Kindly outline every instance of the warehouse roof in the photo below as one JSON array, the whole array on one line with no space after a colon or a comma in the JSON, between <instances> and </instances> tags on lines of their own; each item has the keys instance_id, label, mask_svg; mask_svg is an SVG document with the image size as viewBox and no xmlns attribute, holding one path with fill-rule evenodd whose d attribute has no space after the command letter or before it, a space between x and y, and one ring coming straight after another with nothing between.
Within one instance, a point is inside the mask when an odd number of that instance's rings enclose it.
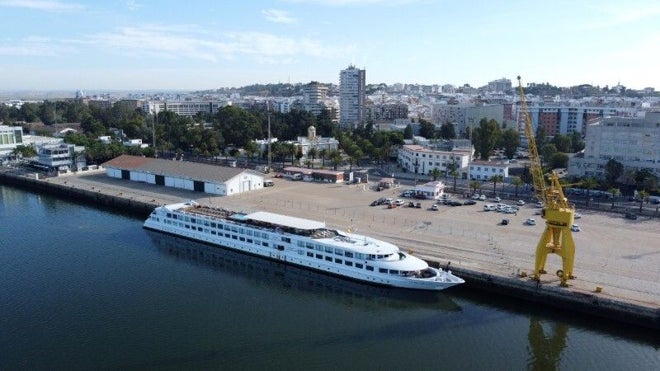
<instances>
[{"instance_id":1,"label":"warehouse roof","mask_svg":"<svg viewBox=\"0 0 660 371\"><path fill-rule=\"evenodd\" d=\"M248 172L260 175L257 171L232 167L220 166L183 161L178 161L127 155L121 155L101 165L106 168L113 168L121 170L138 171L149 173L156 175L168 176L191 179L192 180L212 182L225 182L238 175L244 172Z\"/></svg>"}]
</instances>

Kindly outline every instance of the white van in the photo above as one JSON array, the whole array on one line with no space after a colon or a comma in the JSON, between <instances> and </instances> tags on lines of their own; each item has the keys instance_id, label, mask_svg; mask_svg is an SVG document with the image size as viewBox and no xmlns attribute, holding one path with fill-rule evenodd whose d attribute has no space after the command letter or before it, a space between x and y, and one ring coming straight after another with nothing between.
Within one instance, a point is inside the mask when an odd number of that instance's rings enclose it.
<instances>
[{"instance_id":1,"label":"white van","mask_svg":"<svg viewBox=\"0 0 660 371\"><path fill-rule=\"evenodd\" d=\"M297 173L299 174L294 174L291 176L291 180L296 181L302 180L303 178L302 174Z\"/></svg>"},{"instance_id":2,"label":"white van","mask_svg":"<svg viewBox=\"0 0 660 371\"><path fill-rule=\"evenodd\" d=\"M270 187L274 186L274 182L272 180L268 179L266 180L264 180L264 182L263 186L266 187Z\"/></svg>"},{"instance_id":3,"label":"white van","mask_svg":"<svg viewBox=\"0 0 660 371\"><path fill-rule=\"evenodd\" d=\"M497 205L489 204L485 204L484 207L484 211L495 211L497 207L495 206Z\"/></svg>"}]
</instances>

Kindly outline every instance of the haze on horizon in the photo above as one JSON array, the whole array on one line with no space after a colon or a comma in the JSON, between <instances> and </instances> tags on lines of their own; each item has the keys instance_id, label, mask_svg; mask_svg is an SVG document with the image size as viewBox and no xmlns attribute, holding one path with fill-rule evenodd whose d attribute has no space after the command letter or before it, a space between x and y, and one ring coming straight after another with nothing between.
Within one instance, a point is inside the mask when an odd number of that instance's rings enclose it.
<instances>
[{"instance_id":1,"label":"haze on horizon","mask_svg":"<svg viewBox=\"0 0 660 371\"><path fill-rule=\"evenodd\" d=\"M549 83L560 87L587 84L601 86L622 84L629 89L660 88L660 74L656 73L660 52L660 2L650 0L573 2L568 0L529 2L520 0L455 2L424 0L287 0L238 2L201 0L183 8L178 1L131 0L107 2L77 0L0 0L3 21L0 25L0 91L88 90L200 90L272 83L338 82L339 71L351 64L366 71L367 83L401 83L470 85L477 87L500 78L514 79L522 74L524 82Z\"/></svg>"}]
</instances>

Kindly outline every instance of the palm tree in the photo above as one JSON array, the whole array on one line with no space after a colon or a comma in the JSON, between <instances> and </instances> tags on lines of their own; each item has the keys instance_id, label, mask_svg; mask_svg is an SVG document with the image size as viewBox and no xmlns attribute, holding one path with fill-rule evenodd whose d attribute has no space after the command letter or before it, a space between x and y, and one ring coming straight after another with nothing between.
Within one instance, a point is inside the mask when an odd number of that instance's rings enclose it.
<instances>
[{"instance_id":1,"label":"palm tree","mask_svg":"<svg viewBox=\"0 0 660 371\"><path fill-rule=\"evenodd\" d=\"M322 160L322 167L325 167L325 162L326 158L328 155L328 151L326 148L322 148L319 152L319 156Z\"/></svg>"},{"instance_id":2,"label":"palm tree","mask_svg":"<svg viewBox=\"0 0 660 371\"><path fill-rule=\"evenodd\" d=\"M615 197L618 195L619 191L617 188L611 187L609 190L610 195L611 193L612 202L611 209L614 209L615 203Z\"/></svg>"},{"instance_id":3,"label":"palm tree","mask_svg":"<svg viewBox=\"0 0 660 371\"><path fill-rule=\"evenodd\" d=\"M581 182L582 186L586 188L587 190L587 195L586 193L587 201L587 206L589 205L590 195L590 190L597 187L598 183L598 182L595 178L591 177L587 177Z\"/></svg>"},{"instance_id":4,"label":"palm tree","mask_svg":"<svg viewBox=\"0 0 660 371\"><path fill-rule=\"evenodd\" d=\"M307 155L307 157L311 159L311 162L310 162L312 169L313 167L314 161L315 159L318 155L318 151L316 147L312 147L308 150Z\"/></svg>"},{"instance_id":5,"label":"palm tree","mask_svg":"<svg viewBox=\"0 0 660 371\"><path fill-rule=\"evenodd\" d=\"M490 179L491 182L493 182L493 196L497 195L496 194L496 187L497 183L503 182L503 176L501 175L493 175Z\"/></svg>"},{"instance_id":6,"label":"palm tree","mask_svg":"<svg viewBox=\"0 0 660 371\"><path fill-rule=\"evenodd\" d=\"M342 161L342 157L340 152L338 151L340 150L333 150L330 154L329 156L334 169L336 171L338 166Z\"/></svg>"},{"instance_id":7,"label":"palm tree","mask_svg":"<svg viewBox=\"0 0 660 371\"><path fill-rule=\"evenodd\" d=\"M429 176L430 174L433 178L433 181L436 181L439 176L440 176L442 172L436 167L434 167L431 171L430 169Z\"/></svg>"},{"instance_id":8,"label":"palm tree","mask_svg":"<svg viewBox=\"0 0 660 371\"><path fill-rule=\"evenodd\" d=\"M457 177L460 175L457 169L453 169L449 174L450 175L453 177L453 192L456 192L457 182Z\"/></svg>"},{"instance_id":9,"label":"palm tree","mask_svg":"<svg viewBox=\"0 0 660 371\"><path fill-rule=\"evenodd\" d=\"M515 187L515 197L518 198L518 191L520 186L524 184L524 183L520 177L513 177L511 181L511 182Z\"/></svg>"},{"instance_id":10,"label":"palm tree","mask_svg":"<svg viewBox=\"0 0 660 371\"><path fill-rule=\"evenodd\" d=\"M473 189L473 194L476 194L479 189L481 189L481 182L475 180L471 182L470 183L470 188Z\"/></svg>"},{"instance_id":11,"label":"palm tree","mask_svg":"<svg viewBox=\"0 0 660 371\"><path fill-rule=\"evenodd\" d=\"M645 190L642 190L637 193L637 197L638 197L640 203L639 212L642 213L643 207L644 202L647 202L649 197L649 193Z\"/></svg>"}]
</instances>

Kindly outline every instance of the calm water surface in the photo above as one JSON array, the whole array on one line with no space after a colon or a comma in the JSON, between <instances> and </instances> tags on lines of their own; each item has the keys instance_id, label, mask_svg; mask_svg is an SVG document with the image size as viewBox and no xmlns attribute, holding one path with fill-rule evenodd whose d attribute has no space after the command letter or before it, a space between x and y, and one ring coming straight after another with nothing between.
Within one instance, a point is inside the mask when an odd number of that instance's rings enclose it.
<instances>
[{"instance_id":1,"label":"calm water surface","mask_svg":"<svg viewBox=\"0 0 660 371\"><path fill-rule=\"evenodd\" d=\"M458 287L442 293L411 292L367 286L143 230L142 219L2 186L0 190L0 370L182 369L300 369L398 370L419 369L501 370L550 369L581 370L660 370L660 336L649 331L597 319L561 314L528 303L503 299Z\"/></svg>"}]
</instances>

